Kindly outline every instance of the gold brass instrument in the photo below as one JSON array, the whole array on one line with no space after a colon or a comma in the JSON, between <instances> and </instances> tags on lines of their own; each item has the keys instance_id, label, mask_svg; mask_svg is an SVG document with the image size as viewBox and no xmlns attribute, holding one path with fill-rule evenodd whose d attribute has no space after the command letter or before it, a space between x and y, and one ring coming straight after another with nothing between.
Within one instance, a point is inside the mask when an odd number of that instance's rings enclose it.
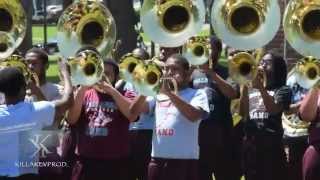
<instances>
[{"instance_id":1,"label":"gold brass instrument","mask_svg":"<svg viewBox=\"0 0 320 180\"><path fill-rule=\"evenodd\" d=\"M82 85L91 86L100 81L101 80L104 73L104 66L102 57L97 53L91 50L85 50L80 52L74 57L72 57L68 58L68 62L70 66L71 80L73 85Z\"/></svg>"},{"instance_id":2,"label":"gold brass instrument","mask_svg":"<svg viewBox=\"0 0 320 180\"><path fill-rule=\"evenodd\" d=\"M111 14L107 8L103 4L96 0L78 0L69 6L63 13L59 19L57 26L57 37L59 49L62 55L66 57L74 56L79 49L84 46L92 46L96 48L102 56L107 56L112 49L116 39L116 27L115 22Z\"/></svg>"},{"instance_id":3,"label":"gold brass instrument","mask_svg":"<svg viewBox=\"0 0 320 180\"><path fill-rule=\"evenodd\" d=\"M23 8L18 0L1 0L0 3L0 60L4 59L10 56L21 43L23 40L25 36L26 32L27 20L25 12Z\"/></svg>"},{"instance_id":4,"label":"gold brass instrument","mask_svg":"<svg viewBox=\"0 0 320 180\"><path fill-rule=\"evenodd\" d=\"M146 35L154 42L158 44L163 47L177 47L183 45L191 36L195 36L201 29L204 23L205 19L205 8L203 0L145 0L142 7L140 14L140 18L141 24Z\"/></svg>"},{"instance_id":5,"label":"gold brass instrument","mask_svg":"<svg viewBox=\"0 0 320 180\"><path fill-rule=\"evenodd\" d=\"M121 80L122 79L127 82L132 83L133 83L133 81L132 74L135 69L138 65L143 64L143 60L140 58L131 53L129 53L125 55L120 59L119 67L120 73Z\"/></svg>"},{"instance_id":6,"label":"gold brass instrument","mask_svg":"<svg viewBox=\"0 0 320 180\"><path fill-rule=\"evenodd\" d=\"M2 61L0 61L0 69L8 67L13 67L17 68L21 71L25 78L26 83L27 83L34 80L37 86L40 86L39 79L36 73L33 72L28 66L23 57L19 55L14 55L14 54L6 58Z\"/></svg>"},{"instance_id":7,"label":"gold brass instrument","mask_svg":"<svg viewBox=\"0 0 320 180\"><path fill-rule=\"evenodd\" d=\"M271 41L276 34L279 28L280 24L280 18L281 16L278 1L274 0L218 0L213 2L211 18L212 25L216 34L223 42L232 47L238 49L245 50L249 50L261 47Z\"/></svg>"},{"instance_id":8,"label":"gold brass instrument","mask_svg":"<svg viewBox=\"0 0 320 180\"><path fill-rule=\"evenodd\" d=\"M147 96L155 96L159 93L160 87L160 83L162 75L162 72L160 68L155 62L151 61L149 61L140 64L136 66L136 67L132 73L133 80L133 84L137 91L141 94Z\"/></svg>"},{"instance_id":9,"label":"gold brass instrument","mask_svg":"<svg viewBox=\"0 0 320 180\"><path fill-rule=\"evenodd\" d=\"M232 80L239 84L247 84L253 81L256 77L258 73L258 67L263 53L262 49L258 49L255 51L255 55L253 55L247 52L240 52L235 54L232 58L228 60L229 69L229 73ZM264 77L265 82L263 83L266 84L266 77Z\"/></svg>"},{"instance_id":10,"label":"gold brass instrument","mask_svg":"<svg viewBox=\"0 0 320 180\"><path fill-rule=\"evenodd\" d=\"M296 79L296 82L302 87L306 89L309 89L315 85L320 79L320 62L319 60L309 56L309 57L302 58L296 65L294 68L294 72L293 72Z\"/></svg>"},{"instance_id":11,"label":"gold brass instrument","mask_svg":"<svg viewBox=\"0 0 320 180\"><path fill-rule=\"evenodd\" d=\"M210 59L211 49L210 44L210 40L206 37L196 36L198 37L191 37L184 46L183 49L183 55L188 61L190 65L195 65L195 66L204 64L205 63Z\"/></svg>"},{"instance_id":12,"label":"gold brass instrument","mask_svg":"<svg viewBox=\"0 0 320 180\"><path fill-rule=\"evenodd\" d=\"M305 56L313 56L320 59L320 53L319 49L320 43L320 0L291 0L287 6L283 19L284 33L286 38L290 44L296 51Z\"/></svg>"}]
</instances>

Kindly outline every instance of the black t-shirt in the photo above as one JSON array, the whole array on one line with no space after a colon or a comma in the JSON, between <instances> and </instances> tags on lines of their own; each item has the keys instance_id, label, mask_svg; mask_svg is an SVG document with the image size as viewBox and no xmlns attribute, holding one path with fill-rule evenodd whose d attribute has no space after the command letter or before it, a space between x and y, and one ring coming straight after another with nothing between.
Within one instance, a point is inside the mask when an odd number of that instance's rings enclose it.
<instances>
[{"instance_id":1,"label":"black t-shirt","mask_svg":"<svg viewBox=\"0 0 320 180\"><path fill-rule=\"evenodd\" d=\"M198 70L194 70L194 71L192 75L192 85L190 85L194 88L205 88L208 97L209 103L210 113L208 119L203 120L202 123L215 124L222 126L227 129L232 129L233 125L232 117L230 109L230 99L225 96L224 95L220 90L215 82L207 75ZM215 72L220 76L225 79L227 79L228 75L228 69L220 65L216 65Z\"/></svg>"},{"instance_id":2,"label":"black t-shirt","mask_svg":"<svg viewBox=\"0 0 320 180\"><path fill-rule=\"evenodd\" d=\"M287 86L282 86L282 87L268 92L269 95L273 96L276 103L284 105L282 111L276 114L270 114L266 109L262 99L260 91L256 89L249 89L249 119L246 123L245 131L247 135L254 135L257 133L264 133L278 135L282 136L283 133L282 120L281 118L283 110L288 109L291 102L292 93L291 89Z\"/></svg>"}]
</instances>

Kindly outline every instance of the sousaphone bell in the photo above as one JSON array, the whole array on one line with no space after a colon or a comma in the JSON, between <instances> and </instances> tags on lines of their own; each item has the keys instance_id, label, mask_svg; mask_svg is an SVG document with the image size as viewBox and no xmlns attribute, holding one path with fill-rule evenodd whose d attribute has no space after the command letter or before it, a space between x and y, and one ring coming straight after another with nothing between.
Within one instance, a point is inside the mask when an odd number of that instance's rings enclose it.
<instances>
[{"instance_id":1,"label":"sousaphone bell","mask_svg":"<svg viewBox=\"0 0 320 180\"><path fill-rule=\"evenodd\" d=\"M208 38L208 37L201 36L197 36L195 37L191 37L183 47L182 55L187 59L190 65L192 65L196 66L204 64L209 61L211 52L210 41Z\"/></svg>"},{"instance_id":2,"label":"sousaphone bell","mask_svg":"<svg viewBox=\"0 0 320 180\"><path fill-rule=\"evenodd\" d=\"M278 1L274 0L215 0L212 7L211 21L215 34L225 43L229 46L237 49L244 50L250 50L262 47L273 39L279 29L281 16Z\"/></svg>"},{"instance_id":3,"label":"sousaphone bell","mask_svg":"<svg viewBox=\"0 0 320 180\"><path fill-rule=\"evenodd\" d=\"M319 49L320 45L320 0L291 0L287 6L284 14L283 21L284 33L287 40L294 49L298 52L304 56L312 56L316 58L320 58L320 53Z\"/></svg>"},{"instance_id":4,"label":"sousaphone bell","mask_svg":"<svg viewBox=\"0 0 320 180\"><path fill-rule=\"evenodd\" d=\"M195 36L201 29L204 24L205 18L205 8L203 0L145 0L142 7L140 14L140 19L143 30L146 35L154 42L158 44L163 47L177 47L183 45L191 36Z\"/></svg>"},{"instance_id":5,"label":"sousaphone bell","mask_svg":"<svg viewBox=\"0 0 320 180\"><path fill-rule=\"evenodd\" d=\"M63 13L59 19L57 26L57 37L59 49L62 55L66 57L74 56L79 49L84 46L91 46L96 48L99 53L103 56L107 56L111 51L114 45L116 38L116 27L115 22L111 14L107 8L99 1L95 0L79 0L76 1L68 7L66 9Z\"/></svg>"},{"instance_id":6,"label":"sousaphone bell","mask_svg":"<svg viewBox=\"0 0 320 180\"><path fill-rule=\"evenodd\" d=\"M0 3L0 60L2 60L10 56L15 50L22 42L24 38L26 33L27 21L26 14L23 8L18 0L1 0Z\"/></svg>"}]
</instances>

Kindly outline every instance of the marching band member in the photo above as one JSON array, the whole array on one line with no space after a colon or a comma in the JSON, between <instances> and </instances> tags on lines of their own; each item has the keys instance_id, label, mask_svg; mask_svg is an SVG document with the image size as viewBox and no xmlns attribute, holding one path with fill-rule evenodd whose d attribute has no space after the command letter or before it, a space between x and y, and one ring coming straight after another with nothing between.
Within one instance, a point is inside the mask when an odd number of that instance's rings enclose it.
<instances>
[{"instance_id":1,"label":"marching band member","mask_svg":"<svg viewBox=\"0 0 320 180\"><path fill-rule=\"evenodd\" d=\"M302 170L303 176L303 180L316 180L320 179L320 145L319 141L320 142L319 115L319 87L318 83L317 83L314 88L310 89L306 96L304 98L300 106L299 111L301 119L307 122L311 122L311 124L309 128L309 145L303 156L303 166Z\"/></svg>"},{"instance_id":2,"label":"marching band member","mask_svg":"<svg viewBox=\"0 0 320 180\"><path fill-rule=\"evenodd\" d=\"M72 177L73 180L79 179L80 180L93 179L97 180L104 179L120 180L127 179L128 173L129 139L129 123L136 120L137 116L132 116L129 112L129 100L135 96L133 92L114 89L114 86L119 74L119 69L117 64L113 61L108 60L104 62L104 73L109 80L111 84L108 84L104 79L96 85L92 87L80 86L74 98L75 102L74 104L69 110L67 117L67 121L71 124L76 126L77 136L76 148L77 160L74 166Z\"/></svg>"},{"instance_id":3,"label":"marching band member","mask_svg":"<svg viewBox=\"0 0 320 180\"><path fill-rule=\"evenodd\" d=\"M0 179L6 179L6 177L13 177L31 179L37 178L38 169L31 165L38 161L37 155L33 156L33 153L38 151L34 146L30 145L30 140L28 134L39 131L44 127L55 124L55 120L57 121L62 120L56 115L64 112L72 103L72 89L69 74L65 63L60 63L60 69L64 82L64 95L59 99L52 101L26 102L24 101L26 93L26 85L25 78L19 70L11 67L5 68L0 71L0 92L5 93L5 104L0 106L0 135L1 133L0 144L2 147L0 150Z\"/></svg>"},{"instance_id":4,"label":"marching band member","mask_svg":"<svg viewBox=\"0 0 320 180\"><path fill-rule=\"evenodd\" d=\"M31 70L36 73L37 76L39 80L40 92L38 92L38 89L33 86L30 86L33 88L30 88L33 93L31 94L36 94L40 99L37 100L42 100L44 99L49 101L57 99L61 96L62 92L62 88L60 85L52 83L47 81L46 71L48 70L49 66L49 60L48 55L44 50L37 48L33 48L29 50L28 50L25 56L25 59ZM33 82L32 85L36 85Z\"/></svg>"},{"instance_id":5,"label":"marching band member","mask_svg":"<svg viewBox=\"0 0 320 180\"><path fill-rule=\"evenodd\" d=\"M213 36L210 40L212 51L211 57L212 61L212 69L210 69L208 62L200 66L200 69L195 69L192 75L193 82L192 85L193 88L206 88L209 101L209 105L210 111L208 119L201 121L199 129L199 144L200 148L199 171L200 180L212 180L212 174L214 174L216 180L234 180L237 176L231 166L235 164L232 152L232 139L231 137L233 125L232 120L232 116L230 110L230 100L239 97L238 93L235 87L230 84L225 80L228 74L226 69L217 63L220 57L222 46L221 40Z\"/></svg>"},{"instance_id":6,"label":"marching band member","mask_svg":"<svg viewBox=\"0 0 320 180\"><path fill-rule=\"evenodd\" d=\"M283 118L284 138L285 147L287 155L288 167L288 176L290 180L302 180L302 162L304 153L308 146L308 129L309 123L301 120L298 114L301 103L308 91L309 90L302 87L297 83L297 79L293 72L290 76L289 76L287 80L287 85L291 88L292 92L292 96L291 103L289 110L284 112Z\"/></svg>"},{"instance_id":7,"label":"marching band member","mask_svg":"<svg viewBox=\"0 0 320 180\"><path fill-rule=\"evenodd\" d=\"M150 161L151 156L152 136L154 124L154 113L145 114L147 113L142 113L137 121L130 123L129 133L130 135L130 148L129 167L130 165L129 172L129 180L147 180L148 165ZM141 48L137 48L132 51L133 55L140 58L144 60L149 60L149 55L147 51ZM132 88L124 86L124 90L128 88L133 90ZM133 84L127 83L125 84L129 86ZM137 94L140 92L136 92Z\"/></svg>"},{"instance_id":8,"label":"marching band member","mask_svg":"<svg viewBox=\"0 0 320 180\"><path fill-rule=\"evenodd\" d=\"M260 62L261 69L259 69L258 74L254 81L252 83L252 88L250 88L246 85L241 86L240 107L240 114L243 118L245 122L245 137L243 143L244 172L246 180L281 180L286 179L285 156L284 148L282 142L283 131L281 119L282 113L283 111L288 109L291 101L291 89L285 86L287 73L286 68L286 64L282 57L275 55L272 53L266 53Z\"/></svg>"},{"instance_id":9,"label":"marching band member","mask_svg":"<svg viewBox=\"0 0 320 180\"><path fill-rule=\"evenodd\" d=\"M130 108L133 114L144 112L144 113L153 112L155 113L155 127L152 142L152 148L151 159L148 170L148 179L151 180L194 180L198 179L198 161L199 157L198 134L198 128L201 120L205 118L209 111L207 95L203 90L197 90L189 88L190 72L188 61L181 55L176 54L169 57L165 63L166 67L167 76L173 78L177 83L178 93L176 94L171 91L168 84L164 83L159 93L165 94L168 98L159 100L158 98L150 99L147 102L145 96L139 96L134 102Z\"/></svg>"}]
</instances>

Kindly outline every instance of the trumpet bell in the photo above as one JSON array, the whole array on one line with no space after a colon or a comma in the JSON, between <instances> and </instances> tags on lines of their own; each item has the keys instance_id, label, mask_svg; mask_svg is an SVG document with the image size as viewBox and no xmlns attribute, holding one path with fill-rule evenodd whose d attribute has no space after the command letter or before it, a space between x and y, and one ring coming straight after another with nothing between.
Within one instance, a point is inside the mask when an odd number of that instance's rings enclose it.
<instances>
[{"instance_id":1,"label":"trumpet bell","mask_svg":"<svg viewBox=\"0 0 320 180\"><path fill-rule=\"evenodd\" d=\"M4 59L10 56L14 51L22 42L25 36L26 32L27 20L25 12L19 1L15 0L3 0L1 1L0 2L0 59Z\"/></svg>"},{"instance_id":2,"label":"trumpet bell","mask_svg":"<svg viewBox=\"0 0 320 180\"><path fill-rule=\"evenodd\" d=\"M230 76L233 80L239 84L246 84L254 80L257 75L258 64L256 59L250 54L246 52L241 52L234 55L232 59L228 61L229 67L229 72Z\"/></svg>"},{"instance_id":3,"label":"trumpet bell","mask_svg":"<svg viewBox=\"0 0 320 180\"><path fill-rule=\"evenodd\" d=\"M143 30L148 37L154 42L158 44L163 47L177 47L183 45L187 41L189 37L196 35L201 29L204 23L205 17L205 11L204 2L201 0L165 0L161 1L155 0L145 0L142 7L140 14L141 19L140 19Z\"/></svg>"},{"instance_id":4,"label":"trumpet bell","mask_svg":"<svg viewBox=\"0 0 320 180\"><path fill-rule=\"evenodd\" d=\"M143 62L141 58L135 56L131 53L129 53L125 55L120 59L119 67L120 71L120 77L125 81L131 83L133 83L132 73L133 73L135 69L138 65L143 64Z\"/></svg>"},{"instance_id":5,"label":"trumpet bell","mask_svg":"<svg viewBox=\"0 0 320 180\"><path fill-rule=\"evenodd\" d=\"M98 1L94 0L79 0L70 5L63 13L59 19L57 26L57 37L59 49L62 55L66 57L74 56L78 49L84 46L92 46L96 48L102 56L107 56L112 49L116 39L116 27L115 22L111 14L107 8L103 4Z\"/></svg>"},{"instance_id":6,"label":"trumpet bell","mask_svg":"<svg viewBox=\"0 0 320 180\"><path fill-rule=\"evenodd\" d=\"M68 59L68 62L70 66L71 76L71 81L73 85L80 85L91 86L101 80L104 73L104 67L103 60L101 56L95 52L91 50L87 50L79 52L73 59L72 57Z\"/></svg>"},{"instance_id":7,"label":"trumpet bell","mask_svg":"<svg viewBox=\"0 0 320 180\"><path fill-rule=\"evenodd\" d=\"M320 61L312 57L305 57L296 64L295 71L296 82L302 87L306 89L309 89L315 85L320 79Z\"/></svg>"},{"instance_id":8,"label":"trumpet bell","mask_svg":"<svg viewBox=\"0 0 320 180\"><path fill-rule=\"evenodd\" d=\"M293 0L289 2L286 8L283 20L284 33L287 40L294 49L301 54L305 56L313 56L320 59L320 53L319 49L320 43L320 1L318 0L305 1L301 0Z\"/></svg>"},{"instance_id":9,"label":"trumpet bell","mask_svg":"<svg viewBox=\"0 0 320 180\"><path fill-rule=\"evenodd\" d=\"M244 50L250 50L255 48L264 46L266 44L271 41L276 34L279 28L280 24L280 8L278 2L273 0L259 0L255 1L239 0L219 0L214 2L212 9L211 19L212 25L217 36L224 42L228 45L234 48Z\"/></svg>"},{"instance_id":10,"label":"trumpet bell","mask_svg":"<svg viewBox=\"0 0 320 180\"><path fill-rule=\"evenodd\" d=\"M188 61L190 65L201 65L207 62L208 62L211 51L209 39L205 37L194 37L190 38L183 48L183 55Z\"/></svg>"},{"instance_id":11,"label":"trumpet bell","mask_svg":"<svg viewBox=\"0 0 320 180\"><path fill-rule=\"evenodd\" d=\"M162 72L159 66L155 63L151 61L150 61L146 64L140 64L134 69L133 73L134 85L139 93L146 96L150 96L154 97L155 96L159 93L160 87L159 88L160 81L161 75L162 77Z\"/></svg>"}]
</instances>

